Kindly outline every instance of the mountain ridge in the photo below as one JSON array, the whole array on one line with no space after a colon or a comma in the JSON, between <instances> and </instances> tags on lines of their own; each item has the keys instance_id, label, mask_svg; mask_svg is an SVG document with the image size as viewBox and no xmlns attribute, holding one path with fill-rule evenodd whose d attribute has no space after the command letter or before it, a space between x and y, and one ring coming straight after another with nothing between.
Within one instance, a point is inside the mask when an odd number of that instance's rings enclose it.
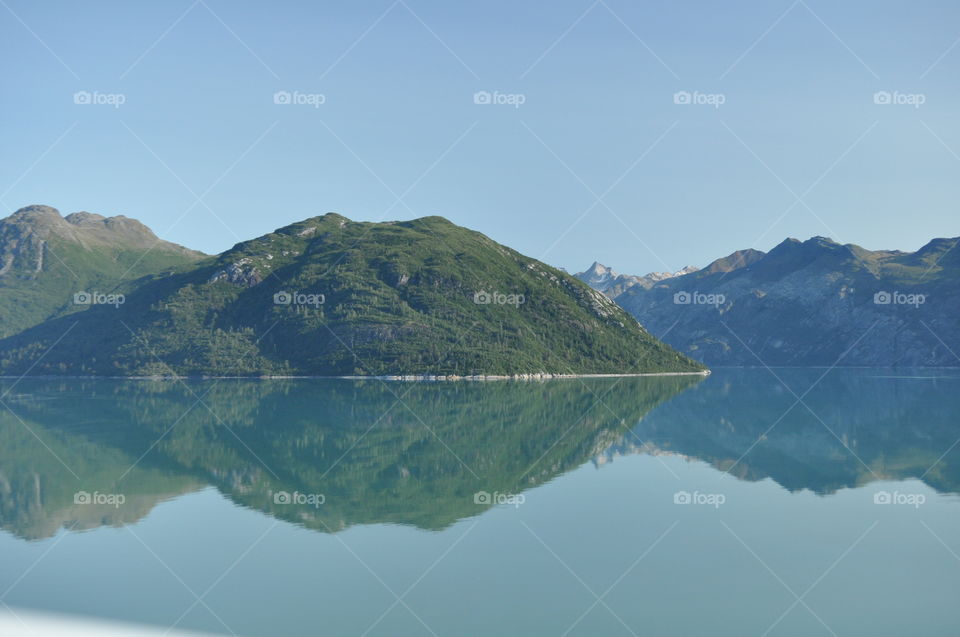
<instances>
[{"instance_id":1,"label":"mountain ridge","mask_svg":"<svg viewBox=\"0 0 960 637\"><path fill-rule=\"evenodd\" d=\"M708 267L698 272L666 280L649 289L630 287L614 299L656 334L671 330L663 339L681 351L712 365L774 365L955 366L960 364L951 345L960 337L960 263L955 248L959 238L934 238L914 253L895 250L867 250L855 244L841 244L822 236L802 241L789 237L765 254L758 251L738 251L713 263L740 262L739 268Z\"/></svg>"},{"instance_id":2,"label":"mountain ridge","mask_svg":"<svg viewBox=\"0 0 960 637\"><path fill-rule=\"evenodd\" d=\"M8 336L49 319L79 310L72 300L74 294L91 292L95 289L123 292L135 280L173 270L205 258L204 254L160 239L145 225L126 216L107 217L87 212L76 212L63 216L53 207L41 205L29 205L0 220L0 337Z\"/></svg>"}]
</instances>

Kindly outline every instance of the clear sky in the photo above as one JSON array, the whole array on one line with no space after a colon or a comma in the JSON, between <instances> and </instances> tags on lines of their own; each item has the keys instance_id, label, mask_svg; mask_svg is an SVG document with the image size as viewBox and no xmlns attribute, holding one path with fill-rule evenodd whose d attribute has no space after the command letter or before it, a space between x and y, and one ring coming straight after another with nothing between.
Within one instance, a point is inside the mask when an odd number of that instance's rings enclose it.
<instances>
[{"instance_id":1,"label":"clear sky","mask_svg":"<svg viewBox=\"0 0 960 637\"><path fill-rule=\"evenodd\" d=\"M5 214L30 203L139 218L166 239L211 253L309 216L335 211L355 220L406 219L438 213L530 255L576 272L596 259L629 274L701 264L740 248L768 249L786 237L822 235L872 248L916 249L935 236L959 236L957 206L960 183L960 5L955 0L914 2L797 0L709 1L550 0L528 1L372 0L368 2L255 2L216 0L148 2L1 0L0 54L3 58L0 199ZM474 103L479 91L489 92L491 103Z\"/></svg>"}]
</instances>

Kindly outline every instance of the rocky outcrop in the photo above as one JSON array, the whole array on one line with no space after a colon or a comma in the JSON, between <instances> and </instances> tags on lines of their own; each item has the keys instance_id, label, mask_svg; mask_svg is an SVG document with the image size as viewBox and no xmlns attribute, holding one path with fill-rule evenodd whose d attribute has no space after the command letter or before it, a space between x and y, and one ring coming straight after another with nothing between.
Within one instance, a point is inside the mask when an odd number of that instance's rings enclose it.
<instances>
[{"instance_id":1,"label":"rocky outcrop","mask_svg":"<svg viewBox=\"0 0 960 637\"><path fill-rule=\"evenodd\" d=\"M252 287L262 282L263 276L256 266L248 259L244 258L236 262L231 263L224 268L217 271L208 279L209 283L224 281L245 287Z\"/></svg>"}]
</instances>

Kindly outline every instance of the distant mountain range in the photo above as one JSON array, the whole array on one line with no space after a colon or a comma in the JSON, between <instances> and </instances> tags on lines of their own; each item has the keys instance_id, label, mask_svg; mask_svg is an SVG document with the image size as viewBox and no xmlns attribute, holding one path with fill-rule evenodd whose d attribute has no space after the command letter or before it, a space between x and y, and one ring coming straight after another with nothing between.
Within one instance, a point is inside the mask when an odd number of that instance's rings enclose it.
<instances>
[{"instance_id":1,"label":"distant mountain range","mask_svg":"<svg viewBox=\"0 0 960 637\"><path fill-rule=\"evenodd\" d=\"M83 213L62 218L55 209L31 205L4 221L3 254L13 255L0 279L12 281L5 302L7 338L0 340L0 374L148 376L189 375L551 375L603 373L702 372L705 367L655 339L618 305L573 277L437 216L404 222L360 223L332 213L295 223L211 257L160 241L138 221ZM21 315L22 305L37 306Z\"/></svg>"},{"instance_id":2,"label":"distant mountain range","mask_svg":"<svg viewBox=\"0 0 960 637\"><path fill-rule=\"evenodd\" d=\"M652 272L642 276L620 274L613 269L594 261L592 266L585 271L575 274L575 277L611 298L615 298L629 288L635 285L648 289L662 280L694 272L699 269L694 266L687 266L676 272Z\"/></svg>"},{"instance_id":3,"label":"distant mountain range","mask_svg":"<svg viewBox=\"0 0 960 637\"><path fill-rule=\"evenodd\" d=\"M958 366L960 350L960 250L954 250L959 238L936 238L916 252L871 251L852 244L842 245L822 236L807 240L787 239L768 253L745 249L715 261L701 270L668 278L649 285L630 285L612 297L654 334L686 354L709 365L862 366Z\"/></svg>"},{"instance_id":4,"label":"distant mountain range","mask_svg":"<svg viewBox=\"0 0 960 637\"><path fill-rule=\"evenodd\" d=\"M743 249L700 268L628 276L598 263L574 277L436 216L406 222L360 223L333 213L300 221L211 257L161 240L137 220L81 212L64 216L48 206L29 206L0 221L0 373L145 376L190 375L392 375L487 376L675 372L700 372L704 365L895 366L960 366L960 251L956 239L935 239L916 252L873 251L818 236L806 241L787 239L768 253Z\"/></svg>"}]
</instances>

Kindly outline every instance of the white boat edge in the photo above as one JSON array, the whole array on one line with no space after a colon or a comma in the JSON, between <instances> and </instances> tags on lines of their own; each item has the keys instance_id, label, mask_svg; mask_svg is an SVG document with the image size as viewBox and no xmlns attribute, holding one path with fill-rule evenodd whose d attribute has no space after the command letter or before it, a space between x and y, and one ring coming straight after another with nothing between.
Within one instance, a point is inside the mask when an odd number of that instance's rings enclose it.
<instances>
[{"instance_id":1,"label":"white boat edge","mask_svg":"<svg viewBox=\"0 0 960 637\"><path fill-rule=\"evenodd\" d=\"M0 635L7 637L159 637L164 634L170 637L214 637L213 633L203 633L180 631L148 626L70 615L37 612L32 610L11 610L0 611Z\"/></svg>"}]
</instances>

